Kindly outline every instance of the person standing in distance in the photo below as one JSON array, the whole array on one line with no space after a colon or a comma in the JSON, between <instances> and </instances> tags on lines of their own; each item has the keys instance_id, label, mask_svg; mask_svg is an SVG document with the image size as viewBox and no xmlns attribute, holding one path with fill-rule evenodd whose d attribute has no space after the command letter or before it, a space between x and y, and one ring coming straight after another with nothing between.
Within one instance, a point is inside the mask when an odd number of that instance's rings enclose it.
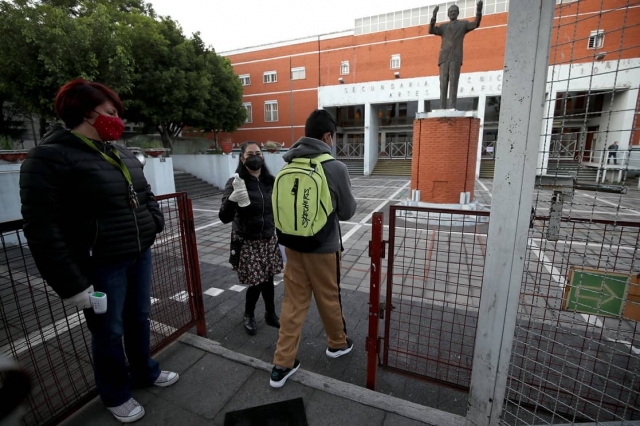
<instances>
[{"instance_id":1,"label":"person standing in distance","mask_svg":"<svg viewBox=\"0 0 640 426\"><path fill-rule=\"evenodd\" d=\"M335 214L331 213L322 233L322 239L315 248L300 249L284 248L287 260L284 273L284 298L282 304L279 336L273 361L274 365L270 379L270 385L275 388L281 388L288 378L298 370L300 363L296 358L303 326L313 294L327 336L328 346L325 352L331 358L337 358L350 352L353 347L353 342L347 335L346 322L343 314L340 291L341 259L342 244L339 220L349 220L356 212L357 203L352 193L349 175L345 163L331 159L321 163L330 193L331 201ZM337 126L333 117L326 110L314 110L305 123L305 136L298 140L282 158L288 163L297 158L312 159L331 152L331 146L335 143ZM277 203L278 194L274 190L274 203Z\"/></svg>"},{"instance_id":2,"label":"person standing in distance","mask_svg":"<svg viewBox=\"0 0 640 426\"><path fill-rule=\"evenodd\" d=\"M474 21L460 21L457 19L459 15L459 7L455 5L450 6L448 10L448 15L450 22L436 26L437 14L439 10L439 6L435 6L429 29L430 34L441 36L441 49L439 55L438 64L440 71L440 109L455 109L457 102L457 95L460 72L463 61L463 43L466 33L479 27L482 16L483 1L479 0L477 4L476 16ZM449 101L447 105L447 97Z\"/></svg>"},{"instance_id":3,"label":"person standing in distance","mask_svg":"<svg viewBox=\"0 0 640 426\"><path fill-rule=\"evenodd\" d=\"M265 304L265 321L267 325L277 328L281 326L275 309L274 294L274 276L283 270L283 260L276 238L271 198L273 188L274 178L266 166L262 152L257 142L250 141L242 144L240 157L236 172L244 184L234 189L234 177L228 180L223 195L219 218L224 223L233 222L231 238L231 254L230 259L233 269L237 271L240 284L249 285L246 294L244 316L244 329L250 335L256 334L257 326L254 313L257 302L261 293ZM251 202L246 207L240 207L247 201Z\"/></svg>"},{"instance_id":4,"label":"person standing in distance","mask_svg":"<svg viewBox=\"0 0 640 426\"><path fill-rule=\"evenodd\" d=\"M614 159L613 160L614 165L617 165L617 160L618 142L616 141L608 147L608 154L607 163L609 163L610 159Z\"/></svg>"},{"instance_id":5,"label":"person standing in distance","mask_svg":"<svg viewBox=\"0 0 640 426\"><path fill-rule=\"evenodd\" d=\"M128 149L110 143L120 139L125 126L119 117L124 111L117 93L102 84L79 79L71 81L60 88L55 99L55 111L67 127L56 126L45 135L41 143L30 151L20 169L20 191L25 237L39 272L67 306L82 309L92 336L92 358L97 389L102 401L118 421L125 423L136 421L146 414L143 408L131 395L131 387L159 386L164 387L174 384L179 378L177 373L160 370L158 363L150 357L150 327L152 263L151 247L158 233L164 229L164 217L144 176L142 164ZM92 310L89 296L94 290L107 294L107 312L98 315Z\"/></svg>"}]
</instances>

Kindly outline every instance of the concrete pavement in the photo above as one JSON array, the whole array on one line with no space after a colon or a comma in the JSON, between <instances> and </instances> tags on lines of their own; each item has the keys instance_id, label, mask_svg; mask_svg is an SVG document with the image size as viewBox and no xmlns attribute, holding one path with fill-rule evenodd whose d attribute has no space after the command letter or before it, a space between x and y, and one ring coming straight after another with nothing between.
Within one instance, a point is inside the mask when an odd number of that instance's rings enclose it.
<instances>
[{"instance_id":1,"label":"concrete pavement","mask_svg":"<svg viewBox=\"0 0 640 426\"><path fill-rule=\"evenodd\" d=\"M312 426L326 426L343 424L376 426L465 425L463 417L427 407L314 373L305 369L303 362L300 368L281 389L272 389L268 384L271 364L230 350L210 340L187 334L161 352L158 358L163 368L179 372L181 377L176 384L168 388L152 388L134 391L134 397L145 407L146 415L135 424L144 425L224 425L225 413L233 411L301 397L304 402L308 424ZM117 422L97 398L61 424L68 426L91 424L93 426L112 425ZM330 362L336 364L347 363L356 352ZM264 425L269 426L265 419Z\"/></svg>"}]
</instances>

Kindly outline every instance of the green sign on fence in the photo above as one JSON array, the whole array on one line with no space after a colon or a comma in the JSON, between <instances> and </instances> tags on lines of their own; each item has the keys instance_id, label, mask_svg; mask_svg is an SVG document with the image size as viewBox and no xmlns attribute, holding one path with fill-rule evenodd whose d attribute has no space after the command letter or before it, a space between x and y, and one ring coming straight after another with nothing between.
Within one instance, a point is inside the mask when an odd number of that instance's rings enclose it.
<instances>
[{"instance_id":1,"label":"green sign on fence","mask_svg":"<svg viewBox=\"0 0 640 426\"><path fill-rule=\"evenodd\" d=\"M629 280L629 275L609 272L593 269L581 269L571 268L569 275L569 281L565 290L564 309L566 310L603 316L612 316L617 317L621 315L624 304L625 296Z\"/></svg>"}]
</instances>

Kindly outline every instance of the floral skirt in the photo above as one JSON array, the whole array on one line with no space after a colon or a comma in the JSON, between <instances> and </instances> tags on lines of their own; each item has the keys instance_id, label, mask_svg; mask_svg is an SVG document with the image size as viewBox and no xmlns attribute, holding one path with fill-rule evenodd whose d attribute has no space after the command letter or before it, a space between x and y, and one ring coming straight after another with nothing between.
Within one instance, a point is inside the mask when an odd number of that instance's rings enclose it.
<instances>
[{"instance_id":1,"label":"floral skirt","mask_svg":"<svg viewBox=\"0 0 640 426\"><path fill-rule=\"evenodd\" d=\"M274 235L269 239L253 240L243 239L233 232L232 239L242 240L242 247L240 251L238 266L233 268L238 273L239 283L247 285L254 285L262 283L271 277L282 272L283 268L283 260L276 236Z\"/></svg>"}]
</instances>

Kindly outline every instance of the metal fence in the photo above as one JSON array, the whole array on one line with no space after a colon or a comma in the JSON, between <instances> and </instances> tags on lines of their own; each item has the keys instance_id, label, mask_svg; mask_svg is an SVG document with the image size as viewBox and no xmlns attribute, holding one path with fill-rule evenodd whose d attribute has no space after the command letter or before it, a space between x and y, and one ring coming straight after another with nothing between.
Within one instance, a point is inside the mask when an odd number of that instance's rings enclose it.
<instances>
[{"instance_id":1,"label":"metal fence","mask_svg":"<svg viewBox=\"0 0 640 426\"><path fill-rule=\"evenodd\" d=\"M555 229L550 216L532 216L520 295L515 335L506 389L506 403L502 418L503 424L551 424L593 421L640 420L640 287L640 222L616 221L597 219L561 218L559 229ZM368 361L367 387L375 389L376 365L465 389L469 389L477 333L477 326L487 244L488 212L457 211L400 206L390 206L388 240L384 238L382 213L374 217L370 247L371 271L369 335L367 339ZM387 264L385 285L380 277L385 256ZM382 332L378 333L378 323L383 324Z\"/></svg>"},{"instance_id":2,"label":"metal fence","mask_svg":"<svg viewBox=\"0 0 640 426\"><path fill-rule=\"evenodd\" d=\"M384 253L370 252L373 264L382 264L376 255L387 257L386 287L381 288L383 297L373 284L370 288L372 313L378 312L384 323L381 345L368 349L381 351L381 366L466 389L469 385L472 366L485 253L489 211L430 209L396 205L390 207L388 241L383 239L382 229L374 228L371 247L389 245ZM368 382L373 389L375 382L375 373L370 365ZM377 335L370 333L368 341L373 343Z\"/></svg>"},{"instance_id":3,"label":"metal fence","mask_svg":"<svg viewBox=\"0 0 640 426\"><path fill-rule=\"evenodd\" d=\"M548 216L537 216L530 231L525 269L523 276L513 350L507 385L507 404L503 419L508 424L568 423L574 421L607 421L640 419L640 302L634 295L639 295L638 278L640 267L638 252L640 241L640 223L590 219L562 218L558 240L549 240L550 221Z\"/></svg>"},{"instance_id":4,"label":"metal fence","mask_svg":"<svg viewBox=\"0 0 640 426\"><path fill-rule=\"evenodd\" d=\"M83 312L66 308L56 294L48 287L39 274L22 233L22 221L0 223L0 239L2 246L0 253L0 354L11 357L31 375L32 391L27 402L27 412L23 422L28 425L54 424L96 395L91 363L90 334L84 324L85 320ZM180 334L197 325L198 334L204 335L206 331L192 208L186 194L173 194L157 197L165 216L166 226L153 247L153 271L151 327L151 346L154 353L175 340Z\"/></svg>"}]
</instances>

